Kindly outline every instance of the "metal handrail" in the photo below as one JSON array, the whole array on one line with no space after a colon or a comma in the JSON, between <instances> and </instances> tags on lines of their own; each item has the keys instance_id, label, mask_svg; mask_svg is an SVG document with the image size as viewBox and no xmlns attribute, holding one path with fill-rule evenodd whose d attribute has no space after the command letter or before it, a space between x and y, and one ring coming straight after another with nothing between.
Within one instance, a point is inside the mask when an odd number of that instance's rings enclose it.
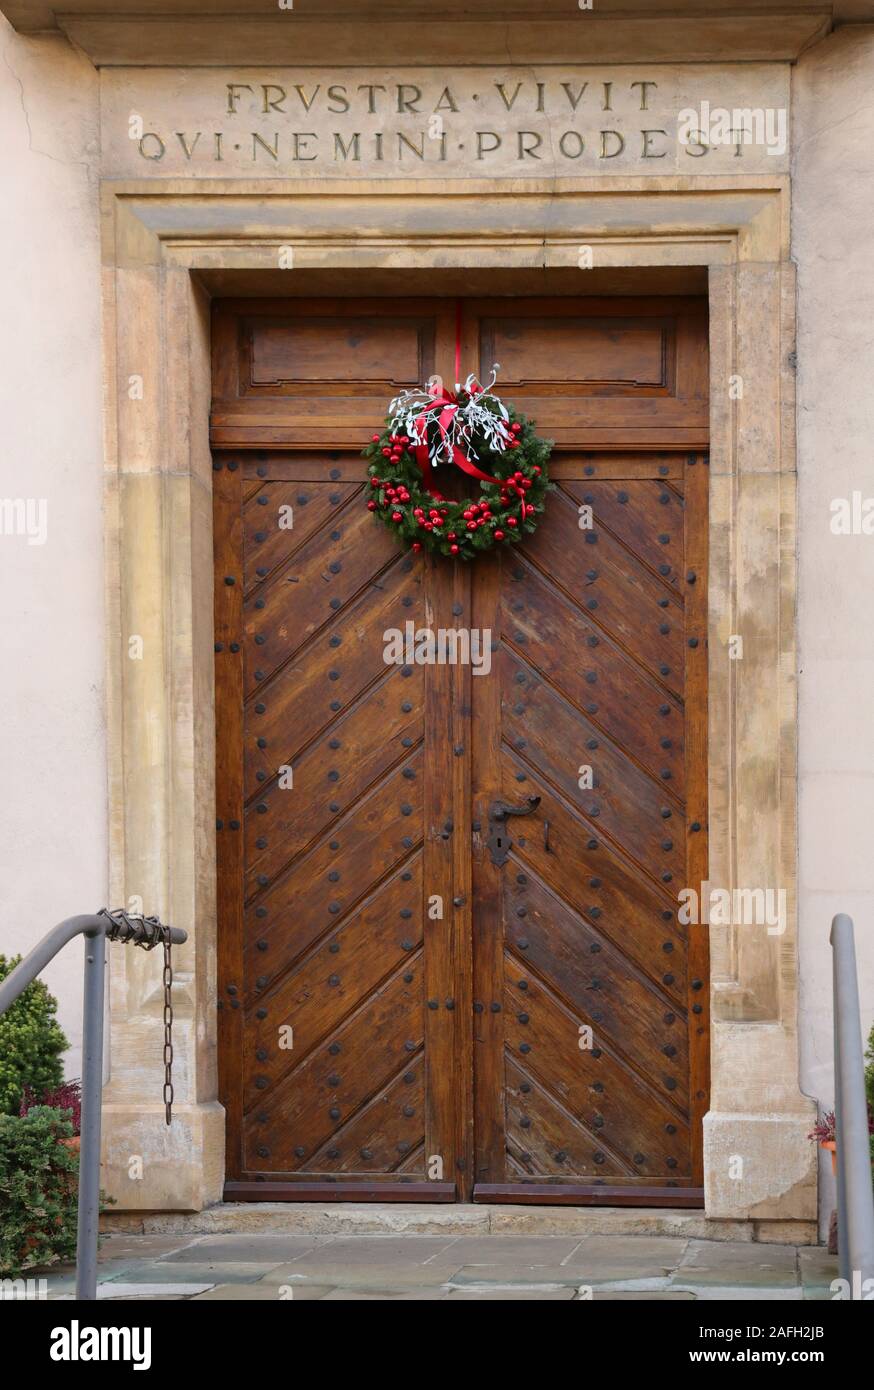
<instances>
[{"instance_id":1,"label":"metal handrail","mask_svg":"<svg viewBox=\"0 0 874 1390\"><path fill-rule=\"evenodd\" d=\"M85 937L84 962L82 1098L78 1201L76 1298L80 1300L96 1301L100 1176L101 1120L101 1097L103 1078L104 980L106 938L139 945L148 949L166 939L173 945L185 942L188 934L182 929L163 926L157 919L117 911L112 914L105 909L97 914L73 916L54 927L0 984L0 1015L4 1012L64 947L79 934Z\"/></svg>"},{"instance_id":2,"label":"metal handrail","mask_svg":"<svg viewBox=\"0 0 874 1390\"><path fill-rule=\"evenodd\" d=\"M849 1298L862 1299L866 1280L874 1280L874 1189L872 1178L853 920L842 912L832 919L830 938L833 954L834 1049L839 1269L849 1291Z\"/></svg>"}]
</instances>

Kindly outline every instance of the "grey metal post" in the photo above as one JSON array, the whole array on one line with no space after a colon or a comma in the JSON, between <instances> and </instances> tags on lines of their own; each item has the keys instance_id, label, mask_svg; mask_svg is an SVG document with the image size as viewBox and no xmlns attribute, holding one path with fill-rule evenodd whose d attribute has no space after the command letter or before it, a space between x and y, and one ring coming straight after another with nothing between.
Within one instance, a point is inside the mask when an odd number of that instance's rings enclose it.
<instances>
[{"instance_id":1,"label":"grey metal post","mask_svg":"<svg viewBox=\"0 0 874 1390\"><path fill-rule=\"evenodd\" d=\"M859 1298L866 1280L874 1280L874 1189L872 1183L861 1027L853 923L847 914L838 914L833 918L830 939L833 948L835 1055L835 1101L837 1150L838 1226L841 1277L848 1281L852 1296L855 1291L854 1274L860 1279Z\"/></svg>"},{"instance_id":2,"label":"grey metal post","mask_svg":"<svg viewBox=\"0 0 874 1390\"><path fill-rule=\"evenodd\" d=\"M97 1272L100 1172L102 1073L103 1069L104 991L106 940L105 927L84 937L83 1061L78 1213L76 1295L78 1300L96 1300Z\"/></svg>"}]
</instances>

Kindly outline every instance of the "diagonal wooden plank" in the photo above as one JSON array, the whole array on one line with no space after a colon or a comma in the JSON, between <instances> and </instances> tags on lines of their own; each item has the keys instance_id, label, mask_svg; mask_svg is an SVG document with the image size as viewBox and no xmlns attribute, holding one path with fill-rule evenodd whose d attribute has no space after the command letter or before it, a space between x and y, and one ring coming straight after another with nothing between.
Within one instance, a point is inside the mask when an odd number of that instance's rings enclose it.
<instances>
[{"instance_id":1,"label":"diagonal wooden plank","mask_svg":"<svg viewBox=\"0 0 874 1390\"><path fill-rule=\"evenodd\" d=\"M657 1088L666 1074L675 1077L681 1095L688 1089L687 1011L678 1007L665 992L657 989L620 950L544 886L530 870L520 873L507 873L504 878L506 943L515 956L548 985L582 1021L587 1022Z\"/></svg>"},{"instance_id":2,"label":"diagonal wooden plank","mask_svg":"<svg viewBox=\"0 0 874 1390\"><path fill-rule=\"evenodd\" d=\"M576 504L592 505L595 524L608 530L645 564L669 591L683 592L683 562L684 522L682 490L676 483L647 479L606 480L566 482L563 486ZM667 544L659 540L663 535L669 538Z\"/></svg>"},{"instance_id":3,"label":"diagonal wooden plank","mask_svg":"<svg viewBox=\"0 0 874 1390\"><path fill-rule=\"evenodd\" d=\"M305 1169L331 1136L384 1087L387 1078L394 1077L423 1047L422 961L420 953L404 963L402 970L377 990L368 1004L340 1027L274 1088L273 1092L244 1120L244 1147L246 1166L255 1171Z\"/></svg>"},{"instance_id":4,"label":"diagonal wooden plank","mask_svg":"<svg viewBox=\"0 0 874 1390\"><path fill-rule=\"evenodd\" d=\"M502 607L502 637L510 647L521 652L525 659L612 738L614 742L623 746L654 778L665 783L675 797L682 798L685 773L682 706L584 618L576 606L522 563L514 564Z\"/></svg>"},{"instance_id":5,"label":"diagonal wooden plank","mask_svg":"<svg viewBox=\"0 0 874 1390\"><path fill-rule=\"evenodd\" d=\"M423 755L419 749L354 808L314 849L246 907L247 936L246 973L248 998L260 994L325 932L337 927L343 916L369 893L374 885L405 859L423 838L422 781ZM409 911L419 913L421 904L410 896Z\"/></svg>"},{"instance_id":6,"label":"diagonal wooden plank","mask_svg":"<svg viewBox=\"0 0 874 1390\"><path fill-rule=\"evenodd\" d=\"M424 1177L424 1105L425 1075L424 1056L420 1054L404 1065L401 1073L373 1098L366 1107L338 1130L312 1157L310 1166L314 1172L360 1173L363 1177L399 1170L419 1172ZM413 1169L405 1166L413 1154L418 1157Z\"/></svg>"},{"instance_id":7,"label":"diagonal wooden plank","mask_svg":"<svg viewBox=\"0 0 874 1390\"><path fill-rule=\"evenodd\" d=\"M261 769L269 776L276 767L275 750L282 747L291 758L323 730L331 726L337 714L350 707L368 687L383 676L387 668L385 630L403 627L404 622L418 613L421 577L407 557L400 559L378 584L374 584L356 603L282 669L266 687L248 700L245 718L246 786L252 785ZM274 757L267 761L261 753L273 750ZM258 739L266 740L266 750L258 747ZM402 667L411 678L414 667Z\"/></svg>"},{"instance_id":8,"label":"diagonal wooden plank","mask_svg":"<svg viewBox=\"0 0 874 1390\"><path fill-rule=\"evenodd\" d=\"M506 961L505 1010L505 1042L511 1056L545 1086L580 1123L597 1135L602 1133L611 1150L643 1175L663 1180L689 1176L689 1128L676 1102L687 1103L688 1097L677 1095L675 1078L665 1075L662 1097L627 1070L605 1039L596 1033L593 1048L580 1047L580 1020L551 995L537 978L509 957Z\"/></svg>"},{"instance_id":9,"label":"diagonal wooden plank","mask_svg":"<svg viewBox=\"0 0 874 1390\"><path fill-rule=\"evenodd\" d=\"M679 1002L685 998L685 934L676 919L676 902L660 894L653 883L635 871L599 832L590 832L550 789L525 768L505 750L502 763L504 799L511 802L532 794L542 797L536 816L512 827L513 853L523 873L530 866L556 895L569 904L628 956L658 985ZM545 844L544 822L549 821L549 849Z\"/></svg>"},{"instance_id":10,"label":"diagonal wooden plank","mask_svg":"<svg viewBox=\"0 0 874 1390\"><path fill-rule=\"evenodd\" d=\"M374 521L366 510L351 505L328 532L315 534L244 606L243 631L245 686L247 697L266 686L279 668L287 664L313 635L328 626L332 640L337 641L336 616L350 598L366 589L387 567L403 568L403 561L397 566L397 547L381 527L379 536L373 537Z\"/></svg>"},{"instance_id":11,"label":"diagonal wooden plank","mask_svg":"<svg viewBox=\"0 0 874 1390\"><path fill-rule=\"evenodd\" d=\"M245 589L247 596L253 588L270 582L270 577L278 566L288 564L297 551L319 533L328 521L339 513L344 503L354 505L354 497L362 491L358 484L343 482L302 483L297 481L266 481L251 490L243 506L245 574Z\"/></svg>"},{"instance_id":12,"label":"diagonal wooden plank","mask_svg":"<svg viewBox=\"0 0 874 1390\"><path fill-rule=\"evenodd\" d=\"M573 501L562 491L550 499L550 525L526 540L524 552L539 568L554 576L554 582L585 612L587 620L606 633L634 661L644 666L649 674L681 699L683 692L684 665L682 596L672 592L604 528L580 529L578 511ZM567 562L556 571L555 552L565 555Z\"/></svg>"},{"instance_id":13,"label":"diagonal wooden plank","mask_svg":"<svg viewBox=\"0 0 874 1390\"><path fill-rule=\"evenodd\" d=\"M663 883L663 873L670 872L678 883L683 881L685 858L685 823L681 811L672 811L669 823L661 814L667 803L661 786L577 709L569 704L514 653L503 648L497 658L502 688L502 715L504 736L520 757L553 783L577 811L623 847L624 852L654 878Z\"/></svg>"},{"instance_id":14,"label":"diagonal wooden plank","mask_svg":"<svg viewBox=\"0 0 874 1390\"><path fill-rule=\"evenodd\" d=\"M257 799L245 808L247 895L251 896L279 873L284 865L294 859L336 819L350 810L400 759L407 758L424 736L424 680L422 667L414 667L410 679L403 678L397 668L389 668L389 677L370 689L349 712L334 723L298 757L286 762L282 750L275 753L274 776L256 786ZM275 775L281 766L291 767L291 774ZM269 744L261 752L266 762L272 751Z\"/></svg>"},{"instance_id":15,"label":"diagonal wooden plank","mask_svg":"<svg viewBox=\"0 0 874 1390\"><path fill-rule=\"evenodd\" d=\"M291 971L281 976L275 987L263 990L256 1007L246 1010L243 1054L257 1062L257 1074L269 1084L256 1087L250 1070L245 1097L246 1108L257 1102L260 1094L301 1063L332 1029L336 1029L402 962L422 945L422 855L416 854L401 871L381 885L370 899L325 938Z\"/></svg>"},{"instance_id":16,"label":"diagonal wooden plank","mask_svg":"<svg viewBox=\"0 0 874 1390\"><path fill-rule=\"evenodd\" d=\"M507 1142L509 1152L525 1175L603 1178L627 1175L632 1169L610 1153L606 1145L600 1142L598 1133L589 1130L528 1073L508 1057L506 1063Z\"/></svg>"}]
</instances>

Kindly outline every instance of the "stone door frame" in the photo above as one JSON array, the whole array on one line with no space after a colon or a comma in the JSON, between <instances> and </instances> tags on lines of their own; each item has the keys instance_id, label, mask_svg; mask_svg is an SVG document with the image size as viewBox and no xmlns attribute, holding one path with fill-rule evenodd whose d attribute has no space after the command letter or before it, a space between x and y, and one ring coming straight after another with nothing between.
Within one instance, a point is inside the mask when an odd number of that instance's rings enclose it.
<instances>
[{"instance_id":1,"label":"stone door frame","mask_svg":"<svg viewBox=\"0 0 874 1390\"><path fill-rule=\"evenodd\" d=\"M276 181L108 180L101 185L106 383L107 716L110 763L110 890L113 903L140 897L146 910L187 929L190 941L177 952L175 1003L176 1108L171 1130L163 1124L160 971L145 953L113 952L110 1006L110 1076L105 1092L105 1185L124 1209L196 1210L220 1199L224 1173L224 1113L216 1098L216 976L212 490L208 276L219 271L270 272L273 295L280 248L292 247L294 277L309 270L579 268L580 246L591 246L596 267L708 267L711 379L709 670L710 882L721 887L785 889L786 930L772 936L764 926L711 926L712 1034L711 1110L705 1120L705 1200L709 1218L811 1223L816 1220L816 1153L806 1139L815 1106L799 1092L797 1044L796 815L794 268L789 258L789 178L739 175L446 181L438 191L412 180ZM743 659L729 657L732 636L743 638ZM142 659L128 655L133 635L143 638ZM142 1178L129 1177L135 1155L143 1159Z\"/></svg>"}]
</instances>

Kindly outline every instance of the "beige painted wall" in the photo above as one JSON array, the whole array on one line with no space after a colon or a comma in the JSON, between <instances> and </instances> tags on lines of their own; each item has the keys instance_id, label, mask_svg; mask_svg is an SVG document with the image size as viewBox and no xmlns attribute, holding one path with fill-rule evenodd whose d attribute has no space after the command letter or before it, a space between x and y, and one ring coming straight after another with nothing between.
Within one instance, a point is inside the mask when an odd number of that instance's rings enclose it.
<instances>
[{"instance_id":1,"label":"beige painted wall","mask_svg":"<svg viewBox=\"0 0 874 1390\"><path fill-rule=\"evenodd\" d=\"M2 729L0 753L0 952L24 951L63 916L102 907L106 897L106 772L104 714L101 385L97 197L97 80L92 66L62 39L20 39L0 17L0 127L3 133L3 194L0 221L3 321L0 343L1 444L0 449L0 498L46 499L46 542L32 546L24 536L0 534L0 649L2 664ZM78 1075L81 1025L81 947L73 945L47 971L47 981L60 1000L60 1020L73 1044L67 1073Z\"/></svg>"},{"instance_id":2,"label":"beige painted wall","mask_svg":"<svg viewBox=\"0 0 874 1390\"><path fill-rule=\"evenodd\" d=\"M831 968L828 929L834 911L845 910L855 917L864 1029L874 1019L874 535L835 536L830 530L832 498L874 497L874 258L871 229L874 211L874 26L840 31L805 55L793 74L794 181L793 254L798 266L798 441L800 564L800 773L799 816L802 1088L831 1107L833 1098ZM830 1210L834 1203L831 1169L822 1163L821 1206Z\"/></svg>"}]
</instances>

